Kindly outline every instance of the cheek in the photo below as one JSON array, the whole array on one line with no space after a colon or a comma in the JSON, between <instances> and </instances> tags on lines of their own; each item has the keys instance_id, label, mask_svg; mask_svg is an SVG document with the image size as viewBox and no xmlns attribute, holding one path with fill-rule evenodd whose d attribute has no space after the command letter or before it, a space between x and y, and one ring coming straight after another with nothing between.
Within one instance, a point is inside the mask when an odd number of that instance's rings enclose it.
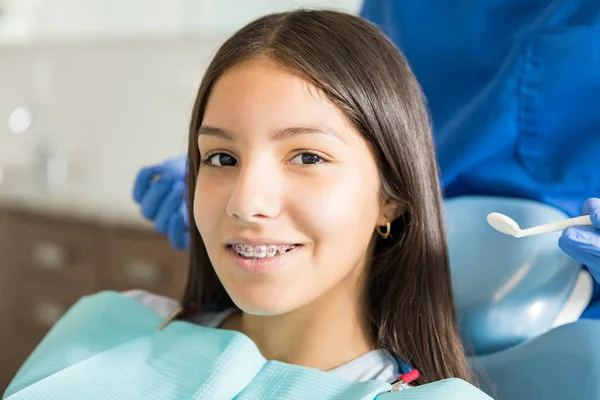
<instances>
[{"instance_id":1,"label":"cheek","mask_svg":"<svg viewBox=\"0 0 600 400\"><path fill-rule=\"evenodd\" d=\"M195 224L203 239L207 247L210 247L210 240L216 237L215 233L218 226L218 219L221 214L219 209L220 205L224 204L217 191L210 187L204 181L200 175L195 185L194 200L193 208Z\"/></svg>"},{"instance_id":2,"label":"cheek","mask_svg":"<svg viewBox=\"0 0 600 400\"><path fill-rule=\"evenodd\" d=\"M359 244L364 241L366 246L371 236L378 213L378 180L369 176L370 180L351 172L344 174L336 174L335 179L315 184L307 194L297 199L296 207L301 208L306 223L312 225L313 239L317 242L350 242L347 244Z\"/></svg>"}]
</instances>

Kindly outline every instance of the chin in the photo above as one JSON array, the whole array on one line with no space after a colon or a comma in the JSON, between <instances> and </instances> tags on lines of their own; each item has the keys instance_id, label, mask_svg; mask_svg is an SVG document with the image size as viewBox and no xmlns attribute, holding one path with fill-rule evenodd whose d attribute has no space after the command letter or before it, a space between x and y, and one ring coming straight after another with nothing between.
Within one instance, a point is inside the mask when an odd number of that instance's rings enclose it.
<instances>
[{"instance_id":1,"label":"chin","mask_svg":"<svg viewBox=\"0 0 600 400\"><path fill-rule=\"evenodd\" d=\"M226 287L229 295L236 306L245 313L255 315L270 316L286 314L302 306L301 300L290 296L294 294L294 291L288 290L281 286L274 288L267 288L266 285L258 285L250 288L247 284L245 287L237 287L230 290Z\"/></svg>"},{"instance_id":2,"label":"chin","mask_svg":"<svg viewBox=\"0 0 600 400\"><path fill-rule=\"evenodd\" d=\"M286 267L260 274L250 273L239 268L231 262L228 255L223 258L221 263L213 264L216 273L232 301L243 312L254 315L279 315L288 313L305 305L305 299L306 287L300 284L298 274L293 272L298 270L297 263L289 263Z\"/></svg>"}]
</instances>

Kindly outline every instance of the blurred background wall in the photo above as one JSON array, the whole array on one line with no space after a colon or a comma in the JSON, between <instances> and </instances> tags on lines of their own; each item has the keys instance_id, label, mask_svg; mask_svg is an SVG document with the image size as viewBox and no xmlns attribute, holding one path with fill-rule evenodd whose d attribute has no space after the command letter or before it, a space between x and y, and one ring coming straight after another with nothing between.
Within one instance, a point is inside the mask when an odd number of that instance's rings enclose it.
<instances>
[{"instance_id":1,"label":"blurred background wall","mask_svg":"<svg viewBox=\"0 0 600 400\"><path fill-rule=\"evenodd\" d=\"M4 356L0 368L0 389L4 390L17 369L56 320L81 296L101 290L122 290L141 288L176 298L181 295L187 274L187 254L171 249L166 239L156 234L143 218L130 197L135 174L143 166L186 152L188 126L194 97L203 72L215 51L226 37L252 19L267 13L302 7L324 7L357 13L361 0L324 0L320 1L260 0L0 0L0 353Z\"/></svg>"}]
</instances>

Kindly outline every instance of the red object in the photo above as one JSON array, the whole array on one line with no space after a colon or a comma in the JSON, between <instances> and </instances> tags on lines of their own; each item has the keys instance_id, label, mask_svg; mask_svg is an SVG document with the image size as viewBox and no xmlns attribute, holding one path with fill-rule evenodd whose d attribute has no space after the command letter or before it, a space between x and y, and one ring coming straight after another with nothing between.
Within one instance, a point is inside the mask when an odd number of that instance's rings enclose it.
<instances>
[{"instance_id":1,"label":"red object","mask_svg":"<svg viewBox=\"0 0 600 400\"><path fill-rule=\"evenodd\" d=\"M181 314L181 316L185 318L194 316L197 313L198 309L198 303L194 301L192 301L185 307L184 308Z\"/></svg>"},{"instance_id":2,"label":"red object","mask_svg":"<svg viewBox=\"0 0 600 400\"><path fill-rule=\"evenodd\" d=\"M414 369L410 371L409 372L402 375L398 378L401 381L405 384L407 384L414 381L419 378L420 374L418 370Z\"/></svg>"}]
</instances>

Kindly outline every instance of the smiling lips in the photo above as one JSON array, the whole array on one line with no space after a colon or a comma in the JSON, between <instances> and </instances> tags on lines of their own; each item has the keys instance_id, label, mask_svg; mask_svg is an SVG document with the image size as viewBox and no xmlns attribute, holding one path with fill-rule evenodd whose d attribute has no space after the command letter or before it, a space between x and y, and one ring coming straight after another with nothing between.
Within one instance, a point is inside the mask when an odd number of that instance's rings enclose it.
<instances>
[{"instance_id":1,"label":"smiling lips","mask_svg":"<svg viewBox=\"0 0 600 400\"><path fill-rule=\"evenodd\" d=\"M256 245L238 244L233 244L230 246L239 256L250 259L258 259L271 258L284 253L295 248L297 246L294 244L279 245L271 244Z\"/></svg>"}]
</instances>

